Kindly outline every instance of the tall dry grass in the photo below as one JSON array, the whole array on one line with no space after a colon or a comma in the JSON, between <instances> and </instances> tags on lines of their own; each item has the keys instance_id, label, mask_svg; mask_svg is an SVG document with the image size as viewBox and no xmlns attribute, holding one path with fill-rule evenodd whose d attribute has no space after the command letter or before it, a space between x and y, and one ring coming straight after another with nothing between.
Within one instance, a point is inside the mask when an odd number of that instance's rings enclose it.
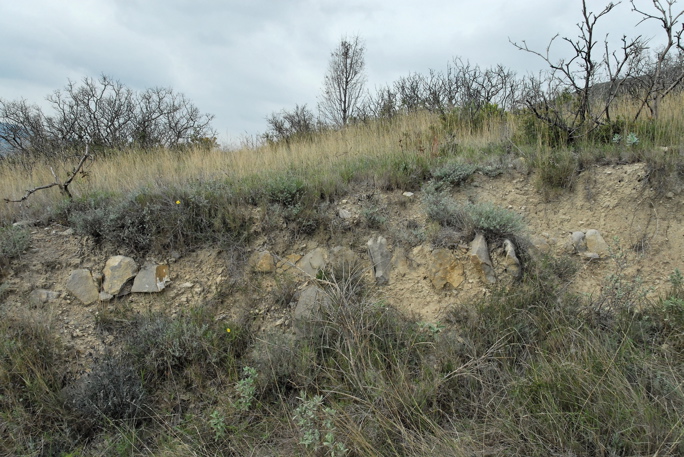
<instances>
[{"instance_id":1,"label":"tall dry grass","mask_svg":"<svg viewBox=\"0 0 684 457\"><path fill-rule=\"evenodd\" d=\"M143 151L129 150L98 157L86 164L86 176L78 176L69 188L76 197L94 193L111 194L125 194L142 189L161 189L202 181L225 180L244 181L257 186L265 175L295 170L306 179L340 179L340 168L375 166L398 158L422 156L429 161L444 153L464 155L475 161L490 153L493 145L504 145L515 154L525 154L526 149L548 149L539 138L545 137L541 132L523 133L524 116L508 113L503 118L489 119L476 128L466 122L455 128L446 126L437 114L422 112L397 117L391 121L378 121L351 126L343 130L325 131L305 140L230 149L172 151L168 150ZM641 147L662 146L681 146L684 127L684 93L670 95L662 104L660 120L632 122L638 106L634 101L618 100L611 109L611 118L625 120L625 134L632 132L639 136ZM19 199L30 189L53 182L51 167L63 180L78 161L78 156L66 161L38 159L28 168L6 160L0 163L0 198ZM45 216L64 199L57 187L37 192L21 203L2 203L0 207L0 223L6 223L22 219L37 219Z\"/></svg>"},{"instance_id":2,"label":"tall dry grass","mask_svg":"<svg viewBox=\"0 0 684 457\"><path fill-rule=\"evenodd\" d=\"M180 151L158 150L150 152L131 150L96 158L85 165L86 176L79 175L69 188L76 198L90 193L125 194L144 188L165 188L200 181L225 180L242 180L293 169L319 176L339 167L341 163L363 158L370 160L388 158L401 154L422 154L426 156L437 156L445 141L438 116L427 113L418 113L400 117L391 123L381 122L352 126L344 130L323 132L306 141L299 141L292 144L280 143L252 148L244 147L231 150L214 149L209 151L198 149ZM63 180L78 161L75 157L73 163L39 159L29 169L7 161L0 163L0 194L2 198L19 199L30 189L53 182L51 167ZM56 205L64 198L55 187L37 192L22 203L3 203L0 209L0 220L7 222L25 218L37 218ZM502 133L512 130L505 122L499 122L476 132L457 132L448 140L468 145L475 149L490 142L500 141Z\"/></svg>"}]
</instances>

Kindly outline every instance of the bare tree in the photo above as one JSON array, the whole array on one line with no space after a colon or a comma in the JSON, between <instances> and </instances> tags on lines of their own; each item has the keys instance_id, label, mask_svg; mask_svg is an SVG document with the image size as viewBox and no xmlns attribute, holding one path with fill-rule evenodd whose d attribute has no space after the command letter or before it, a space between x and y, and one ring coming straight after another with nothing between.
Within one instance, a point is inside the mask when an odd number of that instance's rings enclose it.
<instances>
[{"instance_id":1,"label":"bare tree","mask_svg":"<svg viewBox=\"0 0 684 457\"><path fill-rule=\"evenodd\" d=\"M652 118L658 118L660 102L678 86L684 81L684 65L672 59L672 52L678 49L680 56L684 49L684 43L682 43L682 35L684 28L679 27L680 20L684 14L684 9L673 13L673 7L678 0L651 0L655 12L650 12L638 9L634 0L630 0L633 10L642 16L640 24L648 20L654 20L660 23L666 35L666 43L660 50L655 53L655 60L646 64L647 70L644 74L634 80L637 88L636 92L641 100L641 105L634 119L638 118L644 107L648 107Z\"/></svg>"},{"instance_id":2,"label":"bare tree","mask_svg":"<svg viewBox=\"0 0 684 457\"><path fill-rule=\"evenodd\" d=\"M273 142L284 141L288 144L293 138L304 138L312 134L317 131L317 121L313 113L309 110L306 105L296 105L293 111L282 110L277 113L272 113L266 120L269 127L268 131L262 135L267 142Z\"/></svg>"},{"instance_id":3,"label":"bare tree","mask_svg":"<svg viewBox=\"0 0 684 457\"><path fill-rule=\"evenodd\" d=\"M518 49L537 55L549 66L548 72L540 77L529 77L526 83L526 91L523 97L524 103L536 117L564 134L568 142L572 142L600 126L617 91L616 87L629 76L625 70L631 67L625 63L635 58L643 51L644 47L641 37L630 39L623 37L622 53L611 53L606 42L604 51L597 50L596 27L598 20L610 13L619 3L610 3L597 14L588 10L586 0L582 0L582 21L577 24L580 33L573 39L564 36L561 40L569 44L572 51L571 57L552 60L550 50L558 35L552 38L544 53L530 49L525 41L520 44L510 41ZM609 97L605 98L598 108L592 107L591 88L607 74L612 82Z\"/></svg>"},{"instance_id":4,"label":"bare tree","mask_svg":"<svg viewBox=\"0 0 684 457\"><path fill-rule=\"evenodd\" d=\"M320 115L324 120L337 126L345 126L357 114L363 94L366 80L364 55L365 47L361 39L357 36L350 39L342 38L338 46L331 54L328 71L325 76L322 96L319 106Z\"/></svg>"},{"instance_id":5,"label":"bare tree","mask_svg":"<svg viewBox=\"0 0 684 457\"><path fill-rule=\"evenodd\" d=\"M64 89L53 92L47 98L55 114L47 117L38 106L30 105L24 100L11 102L0 99L0 136L7 144L11 152L52 156L63 150L77 149L89 144L92 151L104 149L120 149L133 146L140 147L177 147L204 138L210 138L214 135L210 125L213 116L204 114L183 95L168 88L151 88L139 94L120 83L104 75L97 80L86 78L79 84L69 81Z\"/></svg>"}]
</instances>

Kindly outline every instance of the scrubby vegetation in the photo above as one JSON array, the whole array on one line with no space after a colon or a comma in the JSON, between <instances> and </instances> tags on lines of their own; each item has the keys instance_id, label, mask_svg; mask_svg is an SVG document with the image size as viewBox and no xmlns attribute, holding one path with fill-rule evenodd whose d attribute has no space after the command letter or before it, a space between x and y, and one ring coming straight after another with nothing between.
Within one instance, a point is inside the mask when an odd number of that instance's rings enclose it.
<instances>
[{"instance_id":1,"label":"scrubby vegetation","mask_svg":"<svg viewBox=\"0 0 684 457\"><path fill-rule=\"evenodd\" d=\"M124 349L106 359L84 378L73 380L66 377L59 343L42 325L19 319L1 321L0 381L1 449L5 455L241 455L255 452L262 455L470 455L475 452L502 455L677 455L684 452L683 392L684 334L684 297L681 272L671 274L671 287L659 302L646 301L635 283L618 274L605 284L601 296L590 300L564 292L566 266L551 258L537 260L522 282L507 290L496 291L477 303L461 303L440 325L420 322L364 294L360 277L320 282L331 299L318 315L302 323L308 331L292 335L273 331L254 337L248 317L238 322L216 322L208 312L196 312L174 319L158 314L130 318L114 330Z\"/></svg>"},{"instance_id":2,"label":"scrubby vegetation","mask_svg":"<svg viewBox=\"0 0 684 457\"><path fill-rule=\"evenodd\" d=\"M516 102L513 75L501 68L484 69L456 60L449 73L429 78L411 74L382 91L341 128L317 125L306 106L268 119L274 130L251 145L219 149L211 137L187 138L181 147L159 148L159 139L143 150L142 141L112 150L105 141L71 183L72 199L53 188L34 193L26 201L0 206L0 273L30 245L29 231L10 224L19 220L62 223L101 245L124 246L142 256L175 250L188 251L211 244L235 257L231 268L242 271L246 247L256 231L279 232L290 241L339 229L327 208L353 191L370 195L361 212L363 228L384 231L388 213L371 198L378 191L420 191L429 226L408 220L402 233L393 234L395 244L413 246L427 241L449 248L481 231L491 241L512 240L525 263L524 276L505 290L494 289L478 302L452 305L444 322L422 322L385 304L355 271L321 271L315 280L329 298L320 313L304 318L297 333L254 329L250 313L232 322L223 321L211 300L173 318L161 313L136 314L124 309L98 315L98 329L112 336L114 348L83 377L74 380L66 369L69 353L46 324L15 316L0 318L0 454L42 456L118 455L212 455L403 456L446 455L585 456L684 455L684 279L677 269L670 275L670 288L650 300L620 262L597 296L587 297L567 292L577 266L570 260L527 253L526 227L519 214L496 205L454 200L451 192L480 174L494 176L514 171L534 175L540 191L552 199L572 191L579 173L597 164L646 163L643 185L661 195L681 184L684 177L683 93L674 90L657 99L657 116L644 118L644 107L655 109L644 93L612 97L609 115L604 104L591 105L589 95L565 91L544 93L546 105ZM0 159L0 196L13 199L71 172L80 152L75 148L55 158L48 154ZM505 98L434 98L433 82L454 88L469 80L498 80ZM276 308L291 304L298 286L291 278L279 277L269 299ZM226 280L217 294L229 294L237 290L240 279ZM544 117L534 110L541 107L560 119ZM573 117L581 101L582 123Z\"/></svg>"}]
</instances>

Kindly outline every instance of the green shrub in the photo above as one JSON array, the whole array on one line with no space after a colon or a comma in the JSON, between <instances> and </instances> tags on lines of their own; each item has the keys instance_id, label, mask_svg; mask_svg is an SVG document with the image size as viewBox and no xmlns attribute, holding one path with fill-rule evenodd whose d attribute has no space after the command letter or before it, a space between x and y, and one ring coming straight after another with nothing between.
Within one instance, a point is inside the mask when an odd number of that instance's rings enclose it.
<instances>
[{"instance_id":1,"label":"green shrub","mask_svg":"<svg viewBox=\"0 0 684 457\"><path fill-rule=\"evenodd\" d=\"M102 362L94 367L90 373L80 378L76 384L68 389L67 403L84 421L93 424L107 425L110 421L129 420L134 423L142 419L145 394L141 380L134 368L120 360L115 359Z\"/></svg>"},{"instance_id":2,"label":"green shrub","mask_svg":"<svg viewBox=\"0 0 684 457\"><path fill-rule=\"evenodd\" d=\"M36 455L36 449L40 449L47 455L61 455L74 449L84 437L78 433L79 421L64 406L63 390L66 383L66 370L60 341L51 335L48 328L35 322L3 316L0 323L0 455Z\"/></svg>"},{"instance_id":3,"label":"green shrub","mask_svg":"<svg viewBox=\"0 0 684 457\"><path fill-rule=\"evenodd\" d=\"M541 189L546 190L572 189L575 182L578 170L578 160L575 154L571 150L565 149L552 149L554 150L544 151L539 153L532 159L532 165L537 174L538 185Z\"/></svg>"},{"instance_id":4,"label":"green shrub","mask_svg":"<svg viewBox=\"0 0 684 457\"><path fill-rule=\"evenodd\" d=\"M304 181L300 177L287 173L285 174L278 174L266 180L264 187L267 200L272 203L276 203L286 207L292 207L300 203L305 194L307 189Z\"/></svg>"},{"instance_id":5,"label":"green shrub","mask_svg":"<svg viewBox=\"0 0 684 457\"><path fill-rule=\"evenodd\" d=\"M217 183L208 183L194 187L161 189L153 191L144 189L125 197L118 198L94 196L75 201L65 212L69 222L78 233L91 236L97 241L105 241L144 253L154 250L189 249L207 242L224 242L242 239L248 232L249 223L244 210L239 208L230 186Z\"/></svg>"},{"instance_id":6,"label":"green shrub","mask_svg":"<svg viewBox=\"0 0 684 457\"><path fill-rule=\"evenodd\" d=\"M490 203L462 204L458 203L446 193L428 192L424 201L428 217L443 226L454 230L464 238L471 238L475 232L482 232L488 240L497 240L510 237L514 242L522 238L526 229L523 219L519 214Z\"/></svg>"},{"instance_id":7,"label":"green shrub","mask_svg":"<svg viewBox=\"0 0 684 457\"><path fill-rule=\"evenodd\" d=\"M459 161L455 160L447 162L439 167L432 170L432 177L435 183L435 189L440 190L460 185L470 178L470 176L478 170L477 166Z\"/></svg>"},{"instance_id":8,"label":"green shrub","mask_svg":"<svg viewBox=\"0 0 684 457\"><path fill-rule=\"evenodd\" d=\"M172 373L182 378L187 377L200 388L202 384L223 376L235 376L236 362L249 344L248 324L225 326L217 323L207 315L198 312L190 316L175 319L159 314L155 314L137 319L128 337L125 352L133 360L136 367L144 374L143 379L145 388L156 389L173 378Z\"/></svg>"}]
</instances>

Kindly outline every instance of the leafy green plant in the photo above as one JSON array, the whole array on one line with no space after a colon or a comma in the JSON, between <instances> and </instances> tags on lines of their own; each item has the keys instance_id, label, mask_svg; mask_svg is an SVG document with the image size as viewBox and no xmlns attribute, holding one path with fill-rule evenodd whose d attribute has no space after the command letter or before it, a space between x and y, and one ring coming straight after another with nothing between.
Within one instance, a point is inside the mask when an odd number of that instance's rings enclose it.
<instances>
[{"instance_id":1,"label":"leafy green plant","mask_svg":"<svg viewBox=\"0 0 684 457\"><path fill-rule=\"evenodd\" d=\"M238 411L245 412L249 410L252 404L256 390L256 384L258 375L256 370L252 367L246 366L243 369L243 378L237 383L235 387L238 397L234 403L235 406Z\"/></svg>"},{"instance_id":2,"label":"leafy green plant","mask_svg":"<svg viewBox=\"0 0 684 457\"><path fill-rule=\"evenodd\" d=\"M521 238L524 234L526 227L522 217L517 213L490 203L470 203L462 204L455 201L446 193L429 193L425 198L425 203L427 215L444 227L449 227L466 238L470 238L475 231L483 232L488 239L515 238Z\"/></svg>"},{"instance_id":3,"label":"leafy green plant","mask_svg":"<svg viewBox=\"0 0 684 457\"><path fill-rule=\"evenodd\" d=\"M552 150L540 152L532 159L532 164L537 174L537 184L541 189L548 190L571 189L574 185L578 169L578 161L576 156L570 149L552 149Z\"/></svg>"},{"instance_id":4,"label":"leafy green plant","mask_svg":"<svg viewBox=\"0 0 684 457\"><path fill-rule=\"evenodd\" d=\"M225 437L227 428L225 420L225 416L218 410L214 410L212 413L208 422L211 428L214 432L214 438L217 442Z\"/></svg>"},{"instance_id":5,"label":"leafy green plant","mask_svg":"<svg viewBox=\"0 0 684 457\"><path fill-rule=\"evenodd\" d=\"M387 221L386 217L379 208L375 207L369 208L363 208L362 213L368 227L372 229L378 229L385 225Z\"/></svg>"},{"instance_id":6,"label":"leafy green plant","mask_svg":"<svg viewBox=\"0 0 684 457\"><path fill-rule=\"evenodd\" d=\"M266 181L264 187L267 200L272 203L276 203L286 207L292 207L300 202L306 191L306 186L304 181L300 178L292 174L277 174Z\"/></svg>"},{"instance_id":7,"label":"leafy green plant","mask_svg":"<svg viewBox=\"0 0 684 457\"><path fill-rule=\"evenodd\" d=\"M331 457L340 457L346 455L348 451L343 442L337 441L335 436L336 428L334 424L335 410L329 407L323 406L323 397L318 395L308 398L305 392L301 392L299 399L301 403L294 411L293 417L295 424L299 427L300 437L299 444L303 445L307 450L311 450L317 454L322 451L327 455Z\"/></svg>"}]
</instances>

